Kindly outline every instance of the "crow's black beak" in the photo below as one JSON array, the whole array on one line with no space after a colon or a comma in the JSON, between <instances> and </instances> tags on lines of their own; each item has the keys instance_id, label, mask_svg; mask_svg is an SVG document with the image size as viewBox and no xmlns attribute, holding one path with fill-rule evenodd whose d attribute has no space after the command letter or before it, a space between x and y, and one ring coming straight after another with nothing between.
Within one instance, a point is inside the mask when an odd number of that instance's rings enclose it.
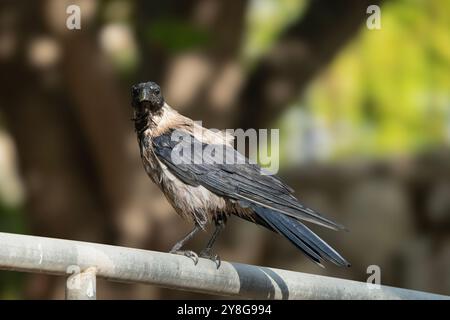
<instances>
[{"instance_id":1,"label":"crow's black beak","mask_svg":"<svg viewBox=\"0 0 450 320\"><path fill-rule=\"evenodd\" d=\"M146 102L150 102L151 100L151 95L150 90L146 89L148 88L144 88L139 92L138 99L139 103Z\"/></svg>"}]
</instances>

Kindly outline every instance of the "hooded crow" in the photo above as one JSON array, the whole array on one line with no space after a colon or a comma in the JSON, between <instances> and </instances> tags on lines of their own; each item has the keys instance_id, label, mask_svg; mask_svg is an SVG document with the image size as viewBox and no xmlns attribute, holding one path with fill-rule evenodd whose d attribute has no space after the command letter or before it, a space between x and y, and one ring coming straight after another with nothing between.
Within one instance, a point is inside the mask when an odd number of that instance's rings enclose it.
<instances>
[{"instance_id":1,"label":"hooded crow","mask_svg":"<svg viewBox=\"0 0 450 320\"><path fill-rule=\"evenodd\" d=\"M138 83L132 87L132 105L134 113L134 123L144 167L149 177L161 190L179 215L193 223L194 229L172 247L171 253L187 255L197 263L199 255L189 250L181 250L185 243L212 221L216 227L204 250L200 251L200 256L212 259L220 267L220 257L212 252L213 245L229 216L234 215L260 225L285 237L312 260L321 266L323 261L327 260L339 266L351 266L344 258L302 223L304 221L321 225L336 230L345 229L342 225L336 223L300 203L294 195L292 189L281 181L276 175L263 174L263 169L248 159L233 148L233 138L221 132L217 132L204 128L192 120L178 113L165 102L160 87L154 82Z\"/></svg>"}]
</instances>

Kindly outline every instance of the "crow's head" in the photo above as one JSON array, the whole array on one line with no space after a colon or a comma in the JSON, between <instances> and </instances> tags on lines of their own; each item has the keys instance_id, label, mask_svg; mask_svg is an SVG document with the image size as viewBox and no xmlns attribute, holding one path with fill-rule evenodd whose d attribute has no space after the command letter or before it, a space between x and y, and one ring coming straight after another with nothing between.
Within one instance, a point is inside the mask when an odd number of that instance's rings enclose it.
<instances>
[{"instance_id":1,"label":"crow's head","mask_svg":"<svg viewBox=\"0 0 450 320\"><path fill-rule=\"evenodd\" d=\"M147 111L154 112L159 111L163 107L164 103L164 99L161 92L160 87L156 83L152 82L146 82L144 83L140 83L132 86L132 106L138 111Z\"/></svg>"}]
</instances>

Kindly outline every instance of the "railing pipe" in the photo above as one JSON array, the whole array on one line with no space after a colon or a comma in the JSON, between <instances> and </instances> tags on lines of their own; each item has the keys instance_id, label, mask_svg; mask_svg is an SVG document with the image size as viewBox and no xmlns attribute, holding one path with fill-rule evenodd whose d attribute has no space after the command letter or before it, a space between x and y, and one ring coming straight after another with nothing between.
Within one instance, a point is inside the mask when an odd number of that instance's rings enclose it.
<instances>
[{"instance_id":1,"label":"railing pipe","mask_svg":"<svg viewBox=\"0 0 450 320\"><path fill-rule=\"evenodd\" d=\"M218 270L214 262L201 258L196 266L188 257L159 252L93 243L5 233L0 233L0 269L39 273L44 273L65 276L79 272L81 276L81 289L77 294L84 298L95 297L95 277L116 281L144 283L168 288L219 295L263 299L450 299L450 297L441 295L380 285L379 289L372 288L367 283L304 273L223 261ZM88 281L84 282L82 277L87 275ZM73 297L69 289L68 298Z\"/></svg>"}]
</instances>

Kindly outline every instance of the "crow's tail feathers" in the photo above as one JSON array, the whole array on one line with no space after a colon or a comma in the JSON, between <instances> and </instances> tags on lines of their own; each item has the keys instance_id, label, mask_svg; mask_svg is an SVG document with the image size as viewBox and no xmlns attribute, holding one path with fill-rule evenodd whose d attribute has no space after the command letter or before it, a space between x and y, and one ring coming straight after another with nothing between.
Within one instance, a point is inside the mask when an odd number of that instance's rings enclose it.
<instances>
[{"instance_id":1,"label":"crow's tail feathers","mask_svg":"<svg viewBox=\"0 0 450 320\"><path fill-rule=\"evenodd\" d=\"M258 217L268 225L272 229L285 237L298 248L305 253L308 257L319 265L323 267L321 261L328 260L339 266L350 266L350 264L338 253L308 228L297 220L267 208L256 205L252 205L252 208Z\"/></svg>"}]
</instances>

